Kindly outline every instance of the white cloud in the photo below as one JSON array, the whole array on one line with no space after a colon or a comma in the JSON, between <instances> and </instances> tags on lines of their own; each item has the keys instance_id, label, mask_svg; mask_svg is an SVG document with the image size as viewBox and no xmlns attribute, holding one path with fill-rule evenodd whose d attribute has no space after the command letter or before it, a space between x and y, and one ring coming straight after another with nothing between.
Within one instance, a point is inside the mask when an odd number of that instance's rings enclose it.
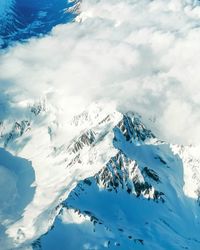
<instances>
[{"instance_id":1,"label":"white cloud","mask_svg":"<svg viewBox=\"0 0 200 250\"><path fill-rule=\"evenodd\" d=\"M0 88L2 95L8 94L16 101L27 99L36 99L45 94L51 103L63 109L65 119L78 111L94 100L115 101L119 109L137 111L146 117L151 116L156 116L162 137L172 141L186 143L198 143L200 138L200 117L199 112L200 98L200 68L199 64L200 48L199 44L200 38L199 20L200 16L200 7L197 1L187 0L139 0L83 0L81 8L81 14L78 19L83 22L56 26L50 35L43 38L30 40L27 44L20 44L3 53L0 57Z\"/></svg>"}]
</instances>

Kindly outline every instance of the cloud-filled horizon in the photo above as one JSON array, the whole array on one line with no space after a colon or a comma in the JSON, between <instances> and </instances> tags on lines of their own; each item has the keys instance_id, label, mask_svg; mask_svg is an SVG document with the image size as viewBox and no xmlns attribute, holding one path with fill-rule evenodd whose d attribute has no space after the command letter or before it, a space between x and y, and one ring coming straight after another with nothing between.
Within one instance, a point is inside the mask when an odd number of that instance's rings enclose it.
<instances>
[{"instance_id":1,"label":"cloud-filled horizon","mask_svg":"<svg viewBox=\"0 0 200 250\"><path fill-rule=\"evenodd\" d=\"M199 62L200 48L199 44L200 38L200 6L198 1L186 0L142 0L138 1L134 0L83 0L80 9L81 13L76 22L56 26L50 34L42 38L33 38L27 43L17 45L1 52L0 59L0 81L1 101L7 98L15 104L25 100L33 100L45 96L49 102L62 110L64 119L76 114L89 104L96 101L109 102L115 102L119 110L126 111L135 111L146 117L156 117L158 127L160 132L160 136L171 142L188 144L193 143L198 145L200 137L199 131L200 127L200 69Z\"/></svg>"}]
</instances>

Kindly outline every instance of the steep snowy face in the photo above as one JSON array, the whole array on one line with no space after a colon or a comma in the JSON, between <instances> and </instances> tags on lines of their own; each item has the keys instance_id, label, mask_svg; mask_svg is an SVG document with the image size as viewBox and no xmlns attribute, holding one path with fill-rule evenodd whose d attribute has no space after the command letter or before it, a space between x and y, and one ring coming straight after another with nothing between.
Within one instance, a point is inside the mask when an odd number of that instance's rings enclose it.
<instances>
[{"instance_id":1,"label":"steep snowy face","mask_svg":"<svg viewBox=\"0 0 200 250\"><path fill-rule=\"evenodd\" d=\"M1 121L1 137L0 139L1 147L12 153L31 161L35 172L35 178L31 184L35 187L34 191L34 195L23 211L21 211L21 218L15 217L6 224L5 230L8 238L2 236L2 241L10 241L8 248L21 246L30 245L32 241L48 231L60 209L60 204L77 184L81 180L87 177L95 175L117 150L112 146L113 134L112 129L120 120L122 116L119 112L102 108L97 105L90 107L88 113L86 112L74 118L68 126L78 134L72 139L66 138L66 143L59 144L57 135L62 124L57 120L56 109L47 105L45 100L33 104L29 104L23 113L23 117L18 117L14 118L10 117ZM6 214L2 218L3 226L7 219ZM23 204L23 196L20 196L21 201Z\"/></svg>"},{"instance_id":2,"label":"steep snowy face","mask_svg":"<svg viewBox=\"0 0 200 250\"><path fill-rule=\"evenodd\" d=\"M95 175L79 182L76 187L71 192L66 200L62 203L62 207L51 231L46 235L42 237L33 244L33 249L55 249L59 247L58 238L62 246L71 249L187 249L198 249L200 244L198 232L200 228L199 223L200 216L199 203L199 189L197 164L192 165L197 160L191 159L192 152L198 155L197 150L193 147L186 147L168 144L156 138L151 131L147 129L137 115L129 113L122 116L122 118L113 129L113 146L117 151ZM187 191L190 184L196 195L193 198Z\"/></svg>"},{"instance_id":3,"label":"steep snowy face","mask_svg":"<svg viewBox=\"0 0 200 250\"><path fill-rule=\"evenodd\" d=\"M199 169L200 159L199 155L200 150L199 146L193 147L192 145L185 147L176 145L172 147L172 150L179 155L183 162L184 168L184 192L187 196L198 200L199 203L200 193L200 167Z\"/></svg>"},{"instance_id":4,"label":"steep snowy face","mask_svg":"<svg viewBox=\"0 0 200 250\"><path fill-rule=\"evenodd\" d=\"M22 185L27 195L21 195L12 202L18 212L10 215L2 209L0 215L3 232L0 236L5 250L10 249L26 248L54 250L58 248L79 249L131 249L135 247L139 249L198 249L199 245L198 237L199 223L199 169L198 165L199 153L198 148L173 145L168 144L158 139L144 123L139 115L131 112L121 114L111 105L92 104L87 110L76 116L67 124L63 124L59 117L57 108L50 106L46 100L42 100L33 104L23 104L24 109L23 116L19 117L2 119L0 127L0 142L5 157L0 163L0 170L4 177L12 183L7 191L8 195L14 190L14 194L22 192ZM31 161L24 175L20 165L15 173L10 173L11 168L5 163L15 154ZM59 144L59 133L63 130L63 126L74 132L72 138L63 138ZM6 208L6 196L0 196L1 202ZM19 178L24 178L22 184ZM77 242L77 232L80 238ZM2 178L0 185L4 185ZM175 243L174 238L178 239Z\"/></svg>"}]
</instances>

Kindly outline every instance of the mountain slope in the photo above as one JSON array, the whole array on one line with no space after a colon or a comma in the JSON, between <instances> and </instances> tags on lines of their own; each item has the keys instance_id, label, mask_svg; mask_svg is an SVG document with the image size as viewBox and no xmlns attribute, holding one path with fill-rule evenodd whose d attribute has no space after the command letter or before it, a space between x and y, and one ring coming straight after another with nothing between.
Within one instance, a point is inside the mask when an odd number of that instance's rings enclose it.
<instances>
[{"instance_id":1,"label":"mountain slope","mask_svg":"<svg viewBox=\"0 0 200 250\"><path fill-rule=\"evenodd\" d=\"M68 198L63 202L61 211L57 218L53 229L39 240L35 246L39 246L43 249L85 249L183 249L198 249L200 243L198 234L200 209L198 204L199 186L197 164L193 154L188 152L195 150L191 147L186 147L168 144L157 139L153 133L145 127L138 116L131 113L123 115L121 120L113 129L113 146L118 150L97 174L78 183L75 189L73 189ZM193 187L193 196L185 192L191 184Z\"/></svg>"},{"instance_id":2,"label":"mountain slope","mask_svg":"<svg viewBox=\"0 0 200 250\"><path fill-rule=\"evenodd\" d=\"M80 249L199 249L198 235L200 210L199 205L199 160L198 148L191 146L187 147L169 144L158 139L144 124L141 117L137 114L131 112L122 114L109 105L92 105L81 114L74 117L67 128L77 132L71 138L63 138L64 144L60 142L59 135L61 123L58 118L56 109L48 105L46 100L29 105L25 109L23 119L16 119L12 121L8 118L1 122L1 147L8 152L31 161L34 172L23 178L32 178L32 198L25 202L23 195L14 203L18 205L24 204L18 216L13 216L8 222L6 213L1 213L3 233L0 237L7 249L45 249L49 250ZM20 171L17 175L21 175Z\"/></svg>"}]
</instances>

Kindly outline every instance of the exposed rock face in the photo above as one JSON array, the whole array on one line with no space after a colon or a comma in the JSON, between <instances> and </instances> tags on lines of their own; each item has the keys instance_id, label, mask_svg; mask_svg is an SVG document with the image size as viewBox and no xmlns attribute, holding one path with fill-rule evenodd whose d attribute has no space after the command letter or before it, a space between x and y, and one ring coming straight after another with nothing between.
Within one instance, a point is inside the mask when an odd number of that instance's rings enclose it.
<instances>
[{"instance_id":1,"label":"exposed rock face","mask_svg":"<svg viewBox=\"0 0 200 250\"><path fill-rule=\"evenodd\" d=\"M15 140L16 138L20 137L29 130L31 129L30 122L26 120L23 120L19 122L15 122L10 132L4 135L2 133L2 137L4 137L4 147L6 148L8 144L11 140Z\"/></svg>"},{"instance_id":2,"label":"exposed rock face","mask_svg":"<svg viewBox=\"0 0 200 250\"><path fill-rule=\"evenodd\" d=\"M80 136L80 137L76 139L70 147L72 149L73 153L77 153L80 150L85 146L93 145L92 144L94 141L95 143L95 133L91 130L89 130L87 131Z\"/></svg>"},{"instance_id":3,"label":"exposed rock face","mask_svg":"<svg viewBox=\"0 0 200 250\"><path fill-rule=\"evenodd\" d=\"M147 129L143 123L141 121L138 116L137 116L130 112L124 115L123 114L123 119L119 122L115 129L119 129L126 139L128 141L132 142L136 141L139 142L143 142L147 139L155 138L155 135L150 131L152 130Z\"/></svg>"},{"instance_id":4,"label":"exposed rock face","mask_svg":"<svg viewBox=\"0 0 200 250\"><path fill-rule=\"evenodd\" d=\"M89 248L87 249L121 249L132 250L132 248L149 250L167 246L167 249L173 249L172 243L175 236L178 240L175 249L182 249L182 246L197 250L199 246L198 240L199 220L198 222L200 189L199 184L199 157L195 148L175 145L171 145L158 139L144 124L139 115L130 112L124 114L97 106L93 107L72 119L70 126L77 131L77 135L66 143L58 144L56 140L58 132L59 122L56 118L56 110L51 108L44 102L39 102L31 106L28 106L23 119L8 120L0 122L0 140L1 146L31 161L35 171L36 180L34 184L35 192L33 199L24 212L21 219L12 223L6 231L13 240L13 247L25 247L32 244L33 249L53 250L57 248L56 241L58 234L62 239L64 248L68 246L69 250ZM68 245L72 237L78 234L80 239ZM190 229L189 237L185 232L186 224ZM163 241L158 244L156 239L160 237ZM155 237L152 240L152 233Z\"/></svg>"},{"instance_id":5,"label":"exposed rock face","mask_svg":"<svg viewBox=\"0 0 200 250\"><path fill-rule=\"evenodd\" d=\"M121 151L116 156L111 158L104 168L95 176L97 183L100 187L106 189L110 191L114 190L116 193L119 188L126 190L130 194L134 194L138 197L141 195L149 199L151 198L155 200L161 199L163 201L165 200L161 196L165 194L154 189L154 187L149 182L144 179L148 176L152 180L158 182L159 178L155 171L150 169L146 167L141 170L139 166L136 161L128 159Z\"/></svg>"}]
</instances>

